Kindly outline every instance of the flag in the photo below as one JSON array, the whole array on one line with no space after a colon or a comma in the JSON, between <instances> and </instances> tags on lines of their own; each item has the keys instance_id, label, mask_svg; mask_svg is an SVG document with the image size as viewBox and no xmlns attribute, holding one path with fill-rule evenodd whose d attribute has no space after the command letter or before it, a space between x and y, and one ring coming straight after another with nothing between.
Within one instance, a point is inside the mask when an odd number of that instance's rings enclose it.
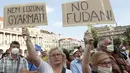
<instances>
[{"instance_id":1,"label":"flag","mask_svg":"<svg viewBox=\"0 0 130 73\"><path fill-rule=\"evenodd\" d=\"M36 43L35 46L35 50L38 51L42 51L41 46L37 45Z\"/></svg>"}]
</instances>

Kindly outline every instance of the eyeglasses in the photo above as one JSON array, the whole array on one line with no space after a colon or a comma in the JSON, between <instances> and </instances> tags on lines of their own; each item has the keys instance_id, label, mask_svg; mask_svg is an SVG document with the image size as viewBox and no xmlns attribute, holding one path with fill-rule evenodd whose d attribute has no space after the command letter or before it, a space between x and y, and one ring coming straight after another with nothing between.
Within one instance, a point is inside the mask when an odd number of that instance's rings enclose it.
<instances>
[{"instance_id":1,"label":"eyeglasses","mask_svg":"<svg viewBox=\"0 0 130 73\"><path fill-rule=\"evenodd\" d=\"M58 54L53 54L49 56L52 57L56 57L57 56L58 57L62 55L60 54L56 53Z\"/></svg>"},{"instance_id":2,"label":"eyeglasses","mask_svg":"<svg viewBox=\"0 0 130 73\"><path fill-rule=\"evenodd\" d=\"M112 65L112 61L109 61L107 62L98 63L103 66L109 65Z\"/></svg>"}]
</instances>

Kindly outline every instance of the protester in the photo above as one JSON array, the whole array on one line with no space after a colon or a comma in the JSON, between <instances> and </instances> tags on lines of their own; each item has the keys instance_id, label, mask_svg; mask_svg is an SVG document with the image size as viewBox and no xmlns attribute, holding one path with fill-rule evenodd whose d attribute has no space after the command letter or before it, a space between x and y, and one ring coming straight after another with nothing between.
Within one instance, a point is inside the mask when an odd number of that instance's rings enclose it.
<instances>
[{"instance_id":1,"label":"protester","mask_svg":"<svg viewBox=\"0 0 130 73\"><path fill-rule=\"evenodd\" d=\"M28 55L28 52L25 48L24 53L24 54L25 59Z\"/></svg>"},{"instance_id":2,"label":"protester","mask_svg":"<svg viewBox=\"0 0 130 73\"><path fill-rule=\"evenodd\" d=\"M126 72L130 73L130 69L128 65L129 65L127 61L123 58L122 58L117 54L114 53L114 46L112 42L109 38L100 38L98 43L98 47L99 51L102 51L106 53L112 61L112 69L113 73L122 73Z\"/></svg>"},{"instance_id":3,"label":"protester","mask_svg":"<svg viewBox=\"0 0 130 73\"><path fill-rule=\"evenodd\" d=\"M77 48L81 54L82 56L83 51L82 46L78 46Z\"/></svg>"},{"instance_id":4,"label":"protester","mask_svg":"<svg viewBox=\"0 0 130 73\"><path fill-rule=\"evenodd\" d=\"M37 69L34 64L33 64L31 59L30 59L28 55L27 58L26 58L28 62L28 67L29 71L36 71Z\"/></svg>"},{"instance_id":5,"label":"protester","mask_svg":"<svg viewBox=\"0 0 130 73\"><path fill-rule=\"evenodd\" d=\"M23 54L23 52L20 48L19 56L24 57Z\"/></svg>"},{"instance_id":6,"label":"protester","mask_svg":"<svg viewBox=\"0 0 130 73\"><path fill-rule=\"evenodd\" d=\"M0 60L2 57L3 51L4 50L0 49Z\"/></svg>"},{"instance_id":7,"label":"protester","mask_svg":"<svg viewBox=\"0 0 130 73\"><path fill-rule=\"evenodd\" d=\"M85 46L86 44L86 48L83 56L82 65L82 69L83 73L112 73L112 66L111 61L109 57L106 53L102 52L99 52L93 51L93 54L91 54L91 50L94 48L93 43L93 38L91 33L86 32L84 38L85 36L85 40L84 41L86 42ZM91 65L92 69L91 70L90 66L90 62L92 66Z\"/></svg>"},{"instance_id":8,"label":"protester","mask_svg":"<svg viewBox=\"0 0 130 73\"><path fill-rule=\"evenodd\" d=\"M119 55L119 57L125 59L126 61L130 60L129 57L128 59L126 55L122 53L122 51L121 47L122 49L121 44L121 40L118 38L114 38L116 39L113 39L114 48L114 52L113 53L117 55Z\"/></svg>"},{"instance_id":9,"label":"protester","mask_svg":"<svg viewBox=\"0 0 130 73\"><path fill-rule=\"evenodd\" d=\"M64 65L66 64L66 57L62 50L61 50L57 47L53 47L55 48L51 48L48 52L49 60L49 62L53 69L54 73L72 73L70 70L66 69Z\"/></svg>"},{"instance_id":10,"label":"protester","mask_svg":"<svg viewBox=\"0 0 130 73\"><path fill-rule=\"evenodd\" d=\"M78 50L80 49L74 49L73 53L74 57L74 59L71 63L70 66L70 70L74 73L82 73L82 69L81 58L82 53Z\"/></svg>"},{"instance_id":11,"label":"protester","mask_svg":"<svg viewBox=\"0 0 130 73\"><path fill-rule=\"evenodd\" d=\"M66 59L66 63L64 64L65 68L69 69L68 68L69 56L69 51L68 50L63 48L63 50L62 48L64 55L65 53Z\"/></svg>"},{"instance_id":12,"label":"protester","mask_svg":"<svg viewBox=\"0 0 130 73\"><path fill-rule=\"evenodd\" d=\"M13 41L10 45L10 50L9 48L10 52L10 56L9 54L8 56L1 59L0 62L0 72L7 73L19 73L20 72L22 68L28 69L28 64L26 59L19 56L20 49L20 45L19 42L15 41Z\"/></svg>"},{"instance_id":13,"label":"protester","mask_svg":"<svg viewBox=\"0 0 130 73\"><path fill-rule=\"evenodd\" d=\"M42 60L37 54L35 49L34 48L34 47L30 38L30 36L29 32L27 28L23 28L22 31L22 33L26 43L28 52L28 55L32 61L32 63L36 66L38 71L41 73L53 73L52 67L47 63Z\"/></svg>"},{"instance_id":14,"label":"protester","mask_svg":"<svg viewBox=\"0 0 130 73\"><path fill-rule=\"evenodd\" d=\"M48 61L47 52L48 51L41 51L41 57L43 61L47 62Z\"/></svg>"},{"instance_id":15,"label":"protester","mask_svg":"<svg viewBox=\"0 0 130 73\"><path fill-rule=\"evenodd\" d=\"M9 56L9 53L3 53L1 59L5 57Z\"/></svg>"}]
</instances>

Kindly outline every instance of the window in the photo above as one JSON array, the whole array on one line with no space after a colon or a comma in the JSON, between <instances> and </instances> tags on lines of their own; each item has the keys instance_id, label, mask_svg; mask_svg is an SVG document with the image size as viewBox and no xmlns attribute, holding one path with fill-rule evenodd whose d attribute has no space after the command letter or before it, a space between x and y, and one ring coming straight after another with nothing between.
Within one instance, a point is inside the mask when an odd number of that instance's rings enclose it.
<instances>
[{"instance_id":1,"label":"window","mask_svg":"<svg viewBox=\"0 0 130 73\"><path fill-rule=\"evenodd\" d=\"M6 45L10 44L10 38L9 34L6 34L5 37L6 41L5 39L5 43Z\"/></svg>"},{"instance_id":2,"label":"window","mask_svg":"<svg viewBox=\"0 0 130 73\"><path fill-rule=\"evenodd\" d=\"M2 45L3 40L2 37L3 39L3 34L1 32L0 37L0 45Z\"/></svg>"}]
</instances>

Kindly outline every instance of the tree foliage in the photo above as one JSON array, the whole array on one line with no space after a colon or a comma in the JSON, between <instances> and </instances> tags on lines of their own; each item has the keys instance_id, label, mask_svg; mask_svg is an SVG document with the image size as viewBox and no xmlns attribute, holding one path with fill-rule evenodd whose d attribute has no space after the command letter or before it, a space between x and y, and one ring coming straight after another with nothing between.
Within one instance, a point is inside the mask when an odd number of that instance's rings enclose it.
<instances>
[{"instance_id":1,"label":"tree foliage","mask_svg":"<svg viewBox=\"0 0 130 73\"><path fill-rule=\"evenodd\" d=\"M129 46L130 46L130 27L125 29L127 30L124 32L124 36L127 37L123 40L126 40Z\"/></svg>"},{"instance_id":2,"label":"tree foliage","mask_svg":"<svg viewBox=\"0 0 130 73\"><path fill-rule=\"evenodd\" d=\"M98 41L99 37L98 35L99 35L98 31L93 27L91 25L91 30L94 40L94 45L93 43L94 47L95 49L97 46Z\"/></svg>"}]
</instances>

